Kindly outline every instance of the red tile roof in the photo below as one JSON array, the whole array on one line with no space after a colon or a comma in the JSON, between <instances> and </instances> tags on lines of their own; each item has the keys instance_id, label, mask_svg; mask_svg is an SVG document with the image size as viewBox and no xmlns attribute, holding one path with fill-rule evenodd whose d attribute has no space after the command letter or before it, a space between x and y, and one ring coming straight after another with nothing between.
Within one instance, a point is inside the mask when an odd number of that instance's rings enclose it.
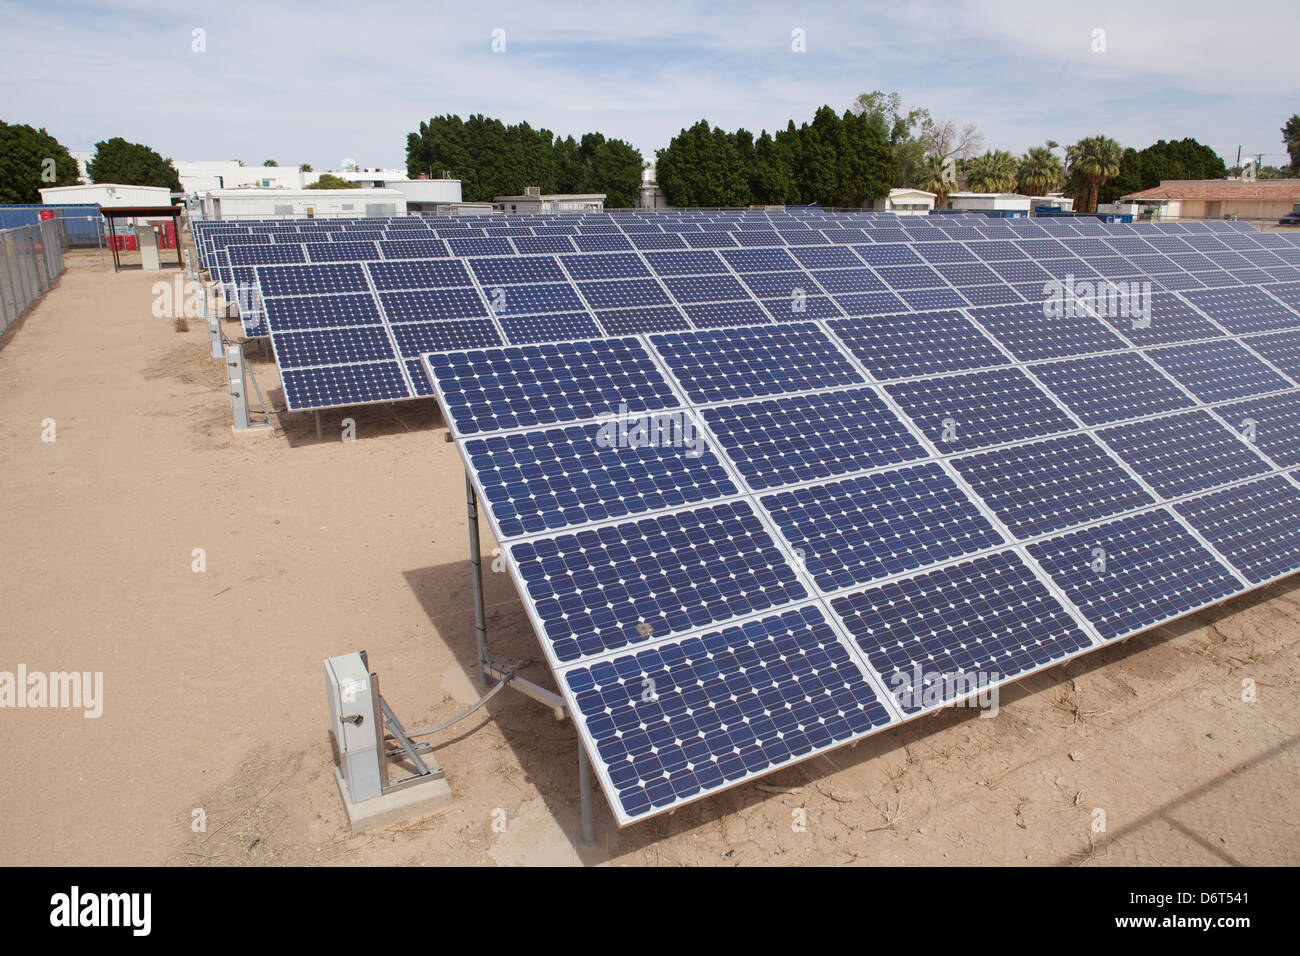
<instances>
[{"instance_id":1,"label":"red tile roof","mask_svg":"<svg viewBox=\"0 0 1300 956\"><path fill-rule=\"evenodd\" d=\"M1300 202L1300 179L1250 180L1216 180L1162 181L1159 186L1126 195L1120 200L1259 200L1277 202Z\"/></svg>"}]
</instances>

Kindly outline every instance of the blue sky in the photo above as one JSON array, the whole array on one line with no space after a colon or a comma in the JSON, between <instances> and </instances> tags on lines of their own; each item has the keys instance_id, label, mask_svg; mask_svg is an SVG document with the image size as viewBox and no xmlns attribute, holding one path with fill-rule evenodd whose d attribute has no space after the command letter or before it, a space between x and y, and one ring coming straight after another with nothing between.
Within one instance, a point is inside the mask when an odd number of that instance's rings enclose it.
<instances>
[{"instance_id":1,"label":"blue sky","mask_svg":"<svg viewBox=\"0 0 1300 956\"><path fill-rule=\"evenodd\" d=\"M1049 138L1065 143L1100 132L1140 148L1160 138L1196 137L1233 163L1238 145L1274 164L1285 161L1279 127L1300 108L1299 3L1270 0L1242 6L1189 0L1060 3L1047 0L857 3L374 3L278 5L243 1L158 4L137 0L102 3L0 1L0 120L42 125L73 150L116 135L149 144L173 159L234 159L337 167L346 156L365 166L404 166L405 136L431 115L481 113L567 135L595 130L628 140L650 159L677 131L703 117L725 128L772 129L807 120L822 103L843 111L861 91L898 90L908 106L926 106L936 117L977 124L988 146L1020 152ZM804 30L806 53L791 50L794 30ZM493 30L504 30L505 52L492 52ZM206 52L195 52L194 30L203 30ZM1105 52L1094 52L1096 30L1104 30Z\"/></svg>"}]
</instances>

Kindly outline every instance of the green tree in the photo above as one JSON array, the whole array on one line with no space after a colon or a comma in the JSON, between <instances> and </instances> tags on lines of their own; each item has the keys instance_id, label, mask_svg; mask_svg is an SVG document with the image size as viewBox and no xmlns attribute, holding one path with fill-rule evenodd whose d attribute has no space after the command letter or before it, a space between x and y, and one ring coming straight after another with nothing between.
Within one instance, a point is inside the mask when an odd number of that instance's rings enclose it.
<instances>
[{"instance_id":1,"label":"green tree","mask_svg":"<svg viewBox=\"0 0 1300 956\"><path fill-rule=\"evenodd\" d=\"M1106 182L1119 175L1121 168L1122 150L1117 141L1103 135L1083 138L1067 150L1067 169L1070 179L1070 192L1082 201L1080 212L1091 213L1096 212L1099 190Z\"/></svg>"},{"instance_id":2,"label":"green tree","mask_svg":"<svg viewBox=\"0 0 1300 956\"><path fill-rule=\"evenodd\" d=\"M1134 148L1125 148L1121 155L1119 174L1099 188L1098 203L1114 203L1124 196L1143 190L1142 155Z\"/></svg>"},{"instance_id":3,"label":"green tree","mask_svg":"<svg viewBox=\"0 0 1300 956\"><path fill-rule=\"evenodd\" d=\"M360 188L360 183L350 181L329 173L323 173L315 182L305 187L307 189L347 189Z\"/></svg>"},{"instance_id":4,"label":"green tree","mask_svg":"<svg viewBox=\"0 0 1300 956\"><path fill-rule=\"evenodd\" d=\"M263 164L264 167L278 167L279 165L277 161L273 159L266 159Z\"/></svg>"},{"instance_id":5,"label":"green tree","mask_svg":"<svg viewBox=\"0 0 1300 956\"><path fill-rule=\"evenodd\" d=\"M1290 166L1290 172L1294 175L1300 175L1300 114L1293 114L1286 122L1281 130L1282 136L1291 161Z\"/></svg>"},{"instance_id":6,"label":"green tree","mask_svg":"<svg viewBox=\"0 0 1300 956\"><path fill-rule=\"evenodd\" d=\"M917 188L936 194L935 208L943 208L950 193L957 189L957 182L949 177L949 168L946 160L936 155L929 155L926 160ZM955 175L955 167L952 174Z\"/></svg>"},{"instance_id":7,"label":"green tree","mask_svg":"<svg viewBox=\"0 0 1300 956\"><path fill-rule=\"evenodd\" d=\"M308 163L302 163L298 168L300 172L310 172L314 171L312 166Z\"/></svg>"},{"instance_id":8,"label":"green tree","mask_svg":"<svg viewBox=\"0 0 1300 956\"><path fill-rule=\"evenodd\" d=\"M1020 160L1017 169L1017 188L1023 194L1033 196L1046 196L1050 190L1061 187L1064 183L1064 170L1059 160L1047 146L1030 148Z\"/></svg>"},{"instance_id":9,"label":"green tree","mask_svg":"<svg viewBox=\"0 0 1300 956\"><path fill-rule=\"evenodd\" d=\"M0 120L0 203L40 203L40 188L77 184L78 180L78 168L76 162L65 147L43 129L35 129L28 125L12 125Z\"/></svg>"},{"instance_id":10,"label":"green tree","mask_svg":"<svg viewBox=\"0 0 1300 956\"><path fill-rule=\"evenodd\" d=\"M183 191L177 172L170 159L165 158L148 146L128 142L119 136L96 144L96 152L87 166L88 174L95 182L167 187L174 192Z\"/></svg>"},{"instance_id":11,"label":"green tree","mask_svg":"<svg viewBox=\"0 0 1300 956\"><path fill-rule=\"evenodd\" d=\"M997 149L969 159L966 164L967 189L975 192L992 193L1013 192L1017 186L1018 167L1015 158L1007 151Z\"/></svg>"}]
</instances>

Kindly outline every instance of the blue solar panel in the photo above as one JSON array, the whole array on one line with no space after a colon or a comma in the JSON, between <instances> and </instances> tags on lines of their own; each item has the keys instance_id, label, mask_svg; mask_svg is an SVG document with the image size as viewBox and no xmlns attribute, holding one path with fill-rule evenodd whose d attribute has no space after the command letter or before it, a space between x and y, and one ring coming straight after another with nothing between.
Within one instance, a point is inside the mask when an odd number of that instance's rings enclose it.
<instances>
[{"instance_id":1,"label":"blue solar panel","mask_svg":"<svg viewBox=\"0 0 1300 956\"><path fill-rule=\"evenodd\" d=\"M283 370L281 376L287 407L293 411L362 404L403 399L412 397L398 361L382 361L369 363Z\"/></svg>"},{"instance_id":2,"label":"blue solar panel","mask_svg":"<svg viewBox=\"0 0 1300 956\"><path fill-rule=\"evenodd\" d=\"M574 245L581 252L619 251L633 248L628 239L620 235L578 235L573 238Z\"/></svg>"},{"instance_id":3,"label":"blue solar panel","mask_svg":"<svg viewBox=\"0 0 1300 956\"><path fill-rule=\"evenodd\" d=\"M481 238L469 237L467 238L449 238L447 242L452 255L459 257L482 256L510 256L516 254L509 238L503 237Z\"/></svg>"},{"instance_id":4,"label":"blue solar panel","mask_svg":"<svg viewBox=\"0 0 1300 956\"><path fill-rule=\"evenodd\" d=\"M582 312L585 306L571 285L566 282L523 286L485 286L484 290L492 312L500 316L514 316L528 314L570 312Z\"/></svg>"},{"instance_id":5,"label":"blue solar panel","mask_svg":"<svg viewBox=\"0 0 1300 956\"><path fill-rule=\"evenodd\" d=\"M802 247L790 251L793 257L804 269L834 269L847 268L860 269L863 261L848 247Z\"/></svg>"},{"instance_id":6,"label":"blue solar panel","mask_svg":"<svg viewBox=\"0 0 1300 956\"><path fill-rule=\"evenodd\" d=\"M993 306L974 309L972 315L1019 359L1025 361L1115 350L1125 348L1126 344L1097 319L1076 310L1072 316L1062 303L1060 309L1051 309L1042 304L1027 303L1023 305Z\"/></svg>"},{"instance_id":7,"label":"blue solar panel","mask_svg":"<svg viewBox=\"0 0 1300 956\"><path fill-rule=\"evenodd\" d=\"M362 265L354 263L336 263L313 265L276 265L256 266L256 276L263 296L311 295L369 291Z\"/></svg>"},{"instance_id":8,"label":"blue solar panel","mask_svg":"<svg viewBox=\"0 0 1300 956\"><path fill-rule=\"evenodd\" d=\"M742 325L769 324L772 320L766 312L757 304L751 301L738 302L704 303L688 304L681 307L696 328L713 328ZM806 315L798 315L801 320Z\"/></svg>"},{"instance_id":9,"label":"blue solar panel","mask_svg":"<svg viewBox=\"0 0 1300 956\"><path fill-rule=\"evenodd\" d=\"M1151 292L1148 305L1146 294L1139 288L1137 297L1130 295L1127 306L1128 315L1124 315L1125 303L1117 294L1113 305L1109 300L1109 289L1106 307L1098 310L1109 324L1135 345L1142 346L1168 344L1223 337L1224 333L1191 307L1172 294L1156 291Z\"/></svg>"},{"instance_id":10,"label":"blue solar panel","mask_svg":"<svg viewBox=\"0 0 1300 956\"><path fill-rule=\"evenodd\" d=\"M1009 368L892 384L886 390L942 455L1073 430L1077 427L1022 370Z\"/></svg>"},{"instance_id":11,"label":"blue solar panel","mask_svg":"<svg viewBox=\"0 0 1300 956\"><path fill-rule=\"evenodd\" d=\"M1290 392L1268 398L1252 399L1212 409L1228 426L1247 438L1262 452L1283 468L1300 465L1300 393Z\"/></svg>"},{"instance_id":12,"label":"blue solar panel","mask_svg":"<svg viewBox=\"0 0 1300 956\"><path fill-rule=\"evenodd\" d=\"M704 409L702 413L708 425L751 488L761 490L785 484L823 479L859 470L876 468L926 457L926 451L872 389L862 388L803 396L785 396L775 399Z\"/></svg>"},{"instance_id":13,"label":"blue solar panel","mask_svg":"<svg viewBox=\"0 0 1300 956\"><path fill-rule=\"evenodd\" d=\"M749 294L737 279L729 275L709 275L707 276L669 276L662 279L664 285L679 303L710 302L733 300L752 301Z\"/></svg>"},{"instance_id":14,"label":"blue solar panel","mask_svg":"<svg viewBox=\"0 0 1300 956\"><path fill-rule=\"evenodd\" d=\"M1032 368L1033 374L1046 384L1067 407L1087 425L1101 425L1189 407L1197 404L1175 384L1138 354L1132 352L1040 364Z\"/></svg>"},{"instance_id":15,"label":"blue solar panel","mask_svg":"<svg viewBox=\"0 0 1300 956\"><path fill-rule=\"evenodd\" d=\"M598 279L634 278L650 277L651 273L639 256L633 253L612 253L563 256L561 260L569 275L575 280Z\"/></svg>"},{"instance_id":16,"label":"blue solar panel","mask_svg":"<svg viewBox=\"0 0 1300 956\"><path fill-rule=\"evenodd\" d=\"M389 260L412 259L423 259L447 257L449 252L445 243L437 238L405 238L383 240L378 243L384 259Z\"/></svg>"},{"instance_id":17,"label":"blue solar panel","mask_svg":"<svg viewBox=\"0 0 1300 956\"><path fill-rule=\"evenodd\" d=\"M385 328L377 325L304 331L277 332L272 338L277 362L282 369L311 366L350 364L396 357Z\"/></svg>"},{"instance_id":18,"label":"blue solar panel","mask_svg":"<svg viewBox=\"0 0 1300 956\"><path fill-rule=\"evenodd\" d=\"M821 330L811 324L801 324L674 333L652 336L652 341L693 402L711 402L858 383L864 381Z\"/></svg>"},{"instance_id":19,"label":"blue solar panel","mask_svg":"<svg viewBox=\"0 0 1300 956\"><path fill-rule=\"evenodd\" d=\"M471 288L446 288L442 289L420 289L380 293L379 298L389 323L396 323L450 319L468 319L486 316L488 312L477 291Z\"/></svg>"},{"instance_id":20,"label":"blue solar panel","mask_svg":"<svg viewBox=\"0 0 1300 956\"><path fill-rule=\"evenodd\" d=\"M921 264L925 261L915 252L911 246L899 243L877 246L859 245L852 248L869 266L878 267Z\"/></svg>"},{"instance_id":21,"label":"blue solar panel","mask_svg":"<svg viewBox=\"0 0 1300 956\"><path fill-rule=\"evenodd\" d=\"M738 501L655 515L632 521L526 540L508 547L542 625L543 636L554 659L568 662L714 624L807 597L806 590L747 501Z\"/></svg>"},{"instance_id":22,"label":"blue solar panel","mask_svg":"<svg viewBox=\"0 0 1300 956\"><path fill-rule=\"evenodd\" d=\"M761 497L761 501L820 588L828 593L1004 544L1003 539L939 465L927 463L898 470L854 477L822 485L804 486Z\"/></svg>"},{"instance_id":23,"label":"blue solar panel","mask_svg":"<svg viewBox=\"0 0 1300 956\"><path fill-rule=\"evenodd\" d=\"M1293 386L1236 341L1223 340L1193 345L1177 346L1151 350L1148 354L1203 402L1217 402L1287 389Z\"/></svg>"},{"instance_id":24,"label":"blue solar panel","mask_svg":"<svg viewBox=\"0 0 1300 956\"><path fill-rule=\"evenodd\" d=\"M453 260L431 260L370 263L366 266L377 291L423 288L427 289L466 286L473 284L463 263Z\"/></svg>"},{"instance_id":25,"label":"blue solar panel","mask_svg":"<svg viewBox=\"0 0 1300 956\"><path fill-rule=\"evenodd\" d=\"M586 312L575 313L536 315L524 315L502 314L497 317L508 342L514 344L521 344L537 342L551 342L585 338L600 338L603 333L594 320Z\"/></svg>"},{"instance_id":26,"label":"blue solar panel","mask_svg":"<svg viewBox=\"0 0 1300 956\"><path fill-rule=\"evenodd\" d=\"M427 352L493 346L502 344L502 340L494 323L486 318L397 324L392 326L392 333L404 358L417 357ZM426 380L427 376L421 371L412 379Z\"/></svg>"},{"instance_id":27,"label":"blue solar panel","mask_svg":"<svg viewBox=\"0 0 1300 956\"><path fill-rule=\"evenodd\" d=\"M988 262L998 262L1024 260L1028 257L1019 247L1016 242L1008 240L989 240L969 243L968 248L982 260Z\"/></svg>"},{"instance_id":28,"label":"blue solar panel","mask_svg":"<svg viewBox=\"0 0 1300 956\"><path fill-rule=\"evenodd\" d=\"M959 290L963 297L973 306L1016 304L1025 301L1020 294L1008 285L981 286L961 285Z\"/></svg>"},{"instance_id":29,"label":"blue solar panel","mask_svg":"<svg viewBox=\"0 0 1300 956\"><path fill-rule=\"evenodd\" d=\"M1030 538L1110 516L1154 503L1150 495L1086 435L1069 435L1027 445L1014 446L954 459L953 463L975 492L980 495L1019 539Z\"/></svg>"},{"instance_id":30,"label":"blue solar panel","mask_svg":"<svg viewBox=\"0 0 1300 956\"><path fill-rule=\"evenodd\" d=\"M553 257L541 256L522 256L511 258L481 258L467 260L470 268L481 285L485 286L531 283L566 282L568 278Z\"/></svg>"},{"instance_id":31,"label":"blue solar panel","mask_svg":"<svg viewBox=\"0 0 1300 956\"><path fill-rule=\"evenodd\" d=\"M429 357L429 366L449 413L449 425L461 435L574 421L617 413L622 404L634 413L674 406L676 398L645 349L634 339L627 338L451 353Z\"/></svg>"},{"instance_id":32,"label":"blue solar panel","mask_svg":"<svg viewBox=\"0 0 1300 956\"><path fill-rule=\"evenodd\" d=\"M821 270L810 274L821 288L833 295L856 293L878 292L886 290L886 285L876 274L865 268Z\"/></svg>"},{"instance_id":33,"label":"blue solar panel","mask_svg":"<svg viewBox=\"0 0 1300 956\"><path fill-rule=\"evenodd\" d=\"M663 276L718 274L727 274L727 267L714 251L691 251L653 252L644 253L645 259L656 274Z\"/></svg>"},{"instance_id":34,"label":"blue solar panel","mask_svg":"<svg viewBox=\"0 0 1300 956\"><path fill-rule=\"evenodd\" d=\"M1127 636L1221 600L1240 589L1236 579L1221 562L1165 510L1153 510L1062 535L1027 547L1030 553L1105 640Z\"/></svg>"},{"instance_id":35,"label":"blue solar panel","mask_svg":"<svg viewBox=\"0 0 1300 956\"><path fill-rule=\"evenodd\" d=\"M597 310L597 319L608 335L617 336L650 332L682 330L690 327L688 320L674 306L660 306L615 310Z\"/></svg>"},{"instance_id":36,"label":"blue solar panel","mask_svg":"<svg viewBox=\"0 0 1300 956\"><path fill-rule=\"evenodd\" d=\"M935 372L955 372L970 368L984 368L1009 364L1009 360L993 342L959 311L942 311L907 315L862 316L831 321L831 328L876 378L907 378Z\"/></svg>"},{"instance_id":37,"label":"blue solar panel","mask_svg":"<svg viewBox=\"0 0 1300 956\"><path fill-rule=\"evenodd\" d=\"M622 822L743 780L848 741L888 724L891 718L850 653L816 605L807 605L710 633L662 643L622 657L564 671L563 682L575 699L581 725L594 744L593 762L616 795L612 805Z\"/></svg>"},{"instance_id":38,"label":"blue solar panel","mask_svg":"<svg viewBox=\"0 0 1300 956\"><path fill-rule=\"evenodd\" d=\"M1235 487L1211 492L1175 506L1176 510L1244 575L1255 585L1300 569L1300 489L1281 476L1270 476Z\"/></svg>"},{"instance_id":39,"label":"blue solar panel","mask_svg":"<svg viewBox=\"0 0 1300 956\"><path fill-rule=\"evenodd\" d=\"M976 262L968 263L940 264L935 266L936 271L953 285L970 285L997 284L1001 282L999 275L986 265Z\"/></svg>"},{"instance_id":40,"label":"blue solar panel","mask_svg":"<svg viewBox=\"0 0 1300 956\"><path fill-rule=\"evenodd\" d=\"M561 235L549 236L540 235L535 237L513 237L511 241L519 253L526 255L531 254L572 253L575 248L571 240L566 236Z\"/></svg>"},{"instance_id":41,"label":"blue solar panel","mask_svg":"<svg viewBox=\"0 0 1300 956\"><path fill-rule=\"evenodd\" d=\"M895 290L946 287L946 281L929 265L912 265L910 266L889 266L879 267L876 271L885 284Z\"/></svg>"},{"instance_id":42,"label":"blue solar panel","mask_svg":"<svg viewBox=\"0 0 1300 956\"><path fill-rule=\"evenodd\" d=\"M1300 332L1279 332L1265 336L1254 336L1244 340L1246 345L1272 363L1285 375L1295 378L1300 377Z\"/></svg>"},{"instance_id":43,"label":"blue solar panel","mask_svg":"<svg viewBox=\"0 0 1300 956\"><path fill-rule=\"evenodd\" d=\"M305 245L311 262L356 262L377 260L381 258L376 242L370 241L341 241L328 243L310 243Z\"/></svg>"},{"instance_id":44,"label":"blue solar panel","mask_svg":"<svg viewBox=\"0 0 1300 956\"><path fill-rule=\"evenodd\" d=\"M578 286L583 295L594 309L664 305L672 304L670 299L656 279L630 279L613 281L591 281L579 282Z\"/></svg>"},{"instance_id":45,"label":"blue solar panel","mask_svg":"<svg viewBox=\"0 0 1300 956\"><path fill-rule=\"evenodd\" d=\"M515 537L670 508L678 508L737 494L736 488L690 417L671 411L659 417L629 423L642 431L613 432L612 439L603 431L607 426L595 424L518 433L465 442L466 455L502 537Z\"/></svg>"},{"instance_id":46,"label":"blue solar panel","mask_svg":"<svg viewBox=\"0 0 1300 956\"><path fill-rule=\"evenodd\" d=\"M984 687L1053 664L1092 645L1090 639L1031 571L1011 552L999 552L833 599L831 604L905 713L912 715L957 701Z\"/></svg>"},{"instance_id":47,"label":"blue solar panel","mask_svg":"<svg viewBox=\"0 0 1300 956\"><path fill-rule=\"evenodd\" d=\"M811 295L805 296L791 295L783 298L764 298L761 305L778 321L797 321L827 318L840 318L844 314L830 297Z\"/></svg>"},{"instance_id":48,"label":"blue solar panel","mask_svg":"<svg viewBox=\"0 0 1300 956\"><path fill-rule=\"evenodd\" d=\"M858 316L893 313L905 310L907 306L898 296L891 292L873 292L842 295L835 296L834 300L843 312L850 316Z\"/></svg>"},{"instance_id":49,"label":"blue solar panel","mask_svg":"<svg viewBox=\"0 0 1300 956\"><path fill-rule=\"evenodd\" d=\"M722 250L719 255L738 273L797 270L800 266L785 249L746 249L744 250Z\"/></svg>"},{"instance_id":50,"label":"blue solar panel","mask_svg":"<svg viewBox=\"0 0 1300 956\"><path fill-rule=\"evenodd\" d=\"M263 299L263 305L270 328L274 331L382 324L381 317L370 294L349 294L329 296L299 296Z\"/></svg>"},{"instance_id":51,"label":"blue solar panel","mask_svg":"<svg viewBox=\"0 0 1300 956\"><path fill-rule=\"evenodd\" d=\"M1185 298L1235 335L1300 327L1300 316L1260 289L1249 287L1192 291L1185 292Z\"/></svg>"},{"instance_id":52,"label":"blue solar panel","mask_svg":"<svg viewBox=\"0 0 1300 956\"><path fill-rule=\"evenodd\" d=\"M1103 430L1097 434L1141 477L1159 493L1168 498L1175 498L1259 474L1271 470L1243 440L1205 411L1193 412L1142 421Z\"/></svg>"}]
</instances>

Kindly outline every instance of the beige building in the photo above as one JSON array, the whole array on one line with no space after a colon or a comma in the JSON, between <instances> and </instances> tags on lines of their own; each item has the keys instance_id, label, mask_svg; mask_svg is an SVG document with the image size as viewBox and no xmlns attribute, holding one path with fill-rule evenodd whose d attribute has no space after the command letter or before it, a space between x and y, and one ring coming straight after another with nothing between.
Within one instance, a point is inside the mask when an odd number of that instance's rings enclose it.
<instances>
[{"instance_id":1,"label":"beige building","mask_svg":"<svg viewBox=\"0 0 1300 956\"><path fill-rule=\"evenodd\" d=\"M1162 181L1159 186L1123 196L1120 203L1138 205L1146 217L1162 219L1221 219L1229 216L1244 219L1276 220L1293 209L1300 200L1300 179L1253 180L1224 179L1220 180L1180 180Z\"/></svg>"},{"instance_id":2,"label":"beige building","mask_svg":"<svg viewBox=\"0 0 1300 956\"><path fill-rule=\"evenodd\" d=\"M891 211L901 215L926 215L935 207L936 194L919 189L907 188L891 188L888 196L867 201L863 206L864 210Z\"/></svg>"}]
</instances>

